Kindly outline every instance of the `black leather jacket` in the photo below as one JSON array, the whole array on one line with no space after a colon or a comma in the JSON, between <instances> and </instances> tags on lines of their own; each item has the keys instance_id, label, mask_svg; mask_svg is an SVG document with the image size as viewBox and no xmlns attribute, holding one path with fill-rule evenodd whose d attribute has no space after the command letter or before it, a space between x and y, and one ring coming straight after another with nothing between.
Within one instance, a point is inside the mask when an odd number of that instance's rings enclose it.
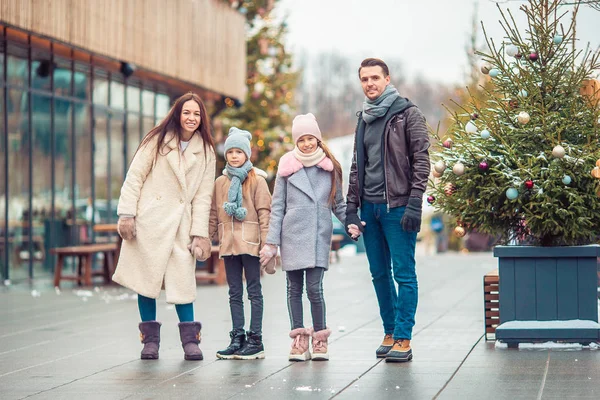
<instances>
[{"instance_id":1,"label":"black leather jacket","mask_svg":"<svg viewBox=\"0 0 600 400\"><path fill-rule=\"evenodd\" d=\"M417 197L421 199L426 189L430 170L430 162L428 150L430 145L429 135L424 116L417 106L411 106L392 117L386 125L384 134L382 138L383 142L384 171L386 192L385 193L388 209L407 205L409 197ZM349 177L349 187L347 197L347 214L354 212L360 207L365 166L364 135L365 129L360 125L365 124L362 118L362 113L359 113L354 145L354 154Z\"/></svg>"}]
</instances>

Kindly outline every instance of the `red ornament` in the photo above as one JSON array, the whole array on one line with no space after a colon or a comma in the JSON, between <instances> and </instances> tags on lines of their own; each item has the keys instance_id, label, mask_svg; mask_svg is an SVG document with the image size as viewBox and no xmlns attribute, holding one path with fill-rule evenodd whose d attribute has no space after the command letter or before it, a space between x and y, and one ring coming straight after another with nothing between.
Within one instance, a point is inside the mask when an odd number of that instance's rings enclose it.
<instances>
[{"instance_id":1,"label":"red ornament","mask_svg":"<svg viewBox=\"0 0 600 400\"><path fill-rule=\"evenodd\" d=\"M433 195L429 195L427 198L428 205L429 204L433 204L435 201L435 197Z\"/></svg>"},{"instance_id":2,"label":"red ornament","mask_svg":"<svg viewBox=\"0 0 600 400\"><path fill-rule=\"evenodd\" d=\"M473 113L472 115L471 113L471 118L472 120L476 120L478 118L478 114L477 113Z\"/></svg>"},{"instance_id":3,"label":"red ornament","mask_svg":"<svg viewBox=\"0 0 600 400\"><path fill-rule=\"evenodd\" d=\"M446 139L443 143L443 147L450 149L451 148L453 143L452 139L448 138L450 139Z\"/></svg>"},{"instance_id":4,"label":"red ornament","mask_svg":"<svg viewBox=\"0 0 600 400\"><path fill-rule=\"evenodd\" d=\"M529 57L530 61L534 62L538 60L539 58L538 54L534 52L533 52L531 53L530 53Z\"/></svg>"},{"instance_id":5,"label":"red ornament","mask_svg":"<svg viewBox=\"0 0 600 400\"><path fill-rule=\"evenodd\" d=\"M457 189L455 185L451 183L447 183L444 188L444 191L447 196L451 196L452 194L456 192Z\"/></svg>"},{"instance_id":6,"label":"red ornament","mask_svg":"<svg viewBox=\"0 0 600 400\"><path fill-rule=\"evenodd\" d=\"M531 180L526 180L524 183L524 184L526 188L526 189L531 190L534 186L534 182Z\"/></svg>"},{"instance_id":7,"label":"red ornament","mask_svg":"<svg viewBox=\"0 0 600 400\"><path fill-rule=\"evenodd\" d=\"M513 56L518 59L520 59L522 56L522 54L518 53Z\"/></svg>"},{"instance_id":8,"label":"red ornament","mask_svg":"<svg viewBox=\"0 0 600 400\"><path fill-rule=\"evenodd\" d=\"M486 172L489 168L489 164L485 161L483 161L479 163L479 170L483 172Z\"/></svg>"}]
</instances>

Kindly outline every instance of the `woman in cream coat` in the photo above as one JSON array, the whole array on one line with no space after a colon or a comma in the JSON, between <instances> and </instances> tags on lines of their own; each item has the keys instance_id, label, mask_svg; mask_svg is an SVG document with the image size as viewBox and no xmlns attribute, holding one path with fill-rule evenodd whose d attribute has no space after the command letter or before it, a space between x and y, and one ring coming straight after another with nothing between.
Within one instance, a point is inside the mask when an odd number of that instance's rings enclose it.
<instances>
[{"instance_id":1,"label":"woman in cream coat","mask_svg":"<svg viewBox=\"0 0 600 400\"><path fill-rule=\"evenodd\" d=\"M118 225L119 234L124 239L116 271L113 277L114 281L138 293L138 305L142 321L139 325L143 346L141 359L157 359L160 340L160 322L156 321L156 299L160 296L161 288L165 289L167 302L175 304L180 323L179 329L186 360L202 360L202 353L199 346L201 323L194 321L193 302L196 298L195 259L204 260L210 256L211 243L208 238L208 227L215 174L215 160L214 145L210 132L210 125L205 107L199 96L190 92L177 100L163 121L147 134L134 156L121 191L118 207L119 220Z\"/></svg>"}]
</instances>

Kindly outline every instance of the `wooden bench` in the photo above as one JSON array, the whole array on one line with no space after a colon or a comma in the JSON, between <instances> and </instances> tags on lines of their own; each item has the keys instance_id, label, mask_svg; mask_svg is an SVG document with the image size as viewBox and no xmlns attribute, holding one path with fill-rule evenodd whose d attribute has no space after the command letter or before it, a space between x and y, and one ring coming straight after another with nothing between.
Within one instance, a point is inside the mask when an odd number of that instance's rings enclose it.
<instances>
[{"instance_id":1,"label":"wooden bench","mask_svg":"<svg viewBox=\"0 0 600 400\"><path fill-rule=\"evenodd\" d=\"M54 248L49 251L57 257L54 274L54 286L59 287L61 280L71 280L76 281L80 286L82 283L87 286L91 286L91 280L92 276L103 276L106 284L111 282L111 274L114 268L118 246L115 242L105 244L94 244ZM65 260L69 257L74 257L78 258L77 275L63 276L62 272ZM103 267L103 271L92 271L93 255L100 253L104 254Z\"/></svg>"},{"instance_id":2,"label":"wooden bench","mask_svg":"<svg viewBox=\"0 0 600 400\"><path fill-rule=\"evenodd\" d=\"M495 335L496 327L500 324L499 313L499 279L498 270L494 270L484 275L483 280L484 309L485 331L485 340L495 340ZM494 338L489 338L494 333Z\"/></svg>"},{"instance_id":3,"label":"wooden bench","mask_svg":"<svg viewBox=\"0 0 600 400\"><path fill-rule=\"evenodd\" d=\"M222 285L227 283L225 268L223 259L219 259L219 246L212 246L211 251L211 256L205 262L206 268L202 270L196 271L196 282L203 282L214 283L218 285Z\"/></svg>"}]
</instances>

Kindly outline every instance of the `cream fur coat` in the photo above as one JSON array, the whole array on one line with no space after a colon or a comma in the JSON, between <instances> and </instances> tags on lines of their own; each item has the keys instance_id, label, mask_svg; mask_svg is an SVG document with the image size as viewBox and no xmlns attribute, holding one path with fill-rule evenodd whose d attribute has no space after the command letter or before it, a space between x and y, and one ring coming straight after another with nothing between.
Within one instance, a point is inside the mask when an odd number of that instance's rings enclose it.
<instances>
[{"instance_id":1,"label":"cream fur coat","mask_svg":"<svg viewBox=\"0 0 600 400\"><path fill-rule=\"evenodd\" d=\"M195 260L187 248L193 236L208 237L208 227L215 176L216 159L212 150L205 154L202 138L196 132L183 153L179 150L177 141L172 134L167 134L165 141L167 145L159 156L155 159L156 142L147 144L138 150L131 164L122 187L118 207L118 215L135 215L137 237L123 243L113 281L149 298L158 298L164 283L167 303L183 304L192 303L196 299Z\"/></svg>"}]
</instances>

